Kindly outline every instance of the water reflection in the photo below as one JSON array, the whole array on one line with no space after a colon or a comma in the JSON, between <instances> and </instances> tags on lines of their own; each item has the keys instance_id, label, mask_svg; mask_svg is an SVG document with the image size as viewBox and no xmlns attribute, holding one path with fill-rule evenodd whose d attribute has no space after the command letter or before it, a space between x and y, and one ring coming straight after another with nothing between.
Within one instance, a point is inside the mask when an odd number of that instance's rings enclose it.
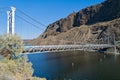
<instances>
[{"instance_id":1,"label":"water reflection","mask_svg":"<svg viewBox=\"0 0 120 80\"><path fill-rule=\"evenodd\" d=\"M36 76L41 77L45 77L49 80L107 80L116 79L120 79L120 56L118 55L112 55L96 53L92 52L71 51L68 51L64 52L56 52L41 54L29 54L28 56L29 60L33 63L33 66L34 70L35 70L33 75Z\"/></svg>"}]
</instances>

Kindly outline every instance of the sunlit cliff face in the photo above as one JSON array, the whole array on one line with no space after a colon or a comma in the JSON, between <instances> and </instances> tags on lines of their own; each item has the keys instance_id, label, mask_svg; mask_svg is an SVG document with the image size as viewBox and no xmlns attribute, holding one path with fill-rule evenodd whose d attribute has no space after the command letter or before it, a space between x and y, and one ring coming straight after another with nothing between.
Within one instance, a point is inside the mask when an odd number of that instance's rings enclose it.
<instances>
[{"instance_id":1,"label":"sunlit cliff face","mask_svg":"<svg viewBox=\"0 0 120 80\"><path fill-rule=\"evenodd\" d=\"M49 25L48 26L44 33L39 37L31 42L34 44L40 45L41 44L57 44L55 43L59 44L63 43L60 41L73 41L73 37L75 41L76 40L78 40L77 41L86 43L88 41L92 41L97 39L97 35L98 37L100 32L99 30L95 32L92 30L97 30L97 28L101 27L107 27L106 31L102 31L101 29L101 32L105 32L105 34L109 32L110 31L114 31L116 35L116 39L119 39L120 31L119 33L120 21L120 0L107 0L103 2L102 3L85 8L77 12L72 13L65 18L63 18ZM85 29L85 31L83 31L80 27L86 28L88 27L83 27L83 25L90 27L90 29ZM76 37L76 39L75 39L75 35L77 35L77 33L79 38ZM104 34L100 34L103 36L104 36ZM96 33L97 34L92 34L92 33ZM76 27L77 29L77 30L75 29ZM82 38L83 36L84 38L84 39ZM87 31L88 30L90 31Z\"/></svg>"}]
</instances>

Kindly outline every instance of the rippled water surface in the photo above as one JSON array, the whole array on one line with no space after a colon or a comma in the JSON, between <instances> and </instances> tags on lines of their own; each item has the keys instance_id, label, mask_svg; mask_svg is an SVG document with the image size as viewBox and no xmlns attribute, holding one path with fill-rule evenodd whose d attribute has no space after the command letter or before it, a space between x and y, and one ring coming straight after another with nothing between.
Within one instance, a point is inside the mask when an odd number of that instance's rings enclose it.
<instances>
[{"instance_id":1,"label":"rippled water surface","mask_svg":"<svg viewBox=\"0 0 120 80\"><path fill-rule=\"evenodd\" d=\"M117 80L115 79L120 80L120 55L114 55L106 54L108 55L93 52L89 52L75 51L67 51L63 52L56 52L42 53L32 54L28 54L29 61L31 61L33 65L34 72L33 76L42 77L48 78L46 79L48 80Z\"/></svg>"}]
</instances>

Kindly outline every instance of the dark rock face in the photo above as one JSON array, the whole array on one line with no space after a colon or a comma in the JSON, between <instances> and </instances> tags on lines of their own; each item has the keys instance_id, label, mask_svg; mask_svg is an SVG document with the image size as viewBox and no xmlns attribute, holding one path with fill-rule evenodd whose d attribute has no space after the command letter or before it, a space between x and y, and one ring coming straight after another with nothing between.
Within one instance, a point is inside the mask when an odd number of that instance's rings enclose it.
<instances>
[{"instance_id":1,"label":"dark rock face","mask_svg":"<svg viewBox=\"0 0 120 80\"><path fill-rule=\"evenodd\" d=\"M120 13L120 0L106 0L106 1L96 5L88 7L79 11L80 12L74 12L67 17L65 18L63 18L49 25L48 26L44 33L41 35L39 35L41 36L34 41L39 42L41 39L46 40L46 41L45 45L46 43L47 45L47 40L52 41L50 37L52 36L53 38L57 37L58 38L57 36L61 36L59 37L64 38L64 40L68 38L69 37L69 40L73 40L70 37L75 32L74 29L72 28L76 28L83 26L81 25L88 25L86 26L93 25L99 23L101 24L98 24L102 26L104 23L104 26L109 27L111 23L111 25L112 25L116 32L117 38L119 38L119 34L120 34L118 30L120 30L119 25L120 21L119 23ZM95 33L96 35L91 36L95 38L96 38L100 35L98 34L96 34L97 33L92 30L88 30L91 31L93 33ZM83 34L79 35L79 37L87 35L83 32ZM67 37L64 36L68 34L70 34L71 34L71 35ZM85 38L85 42L87 40L90 38L86 39ZM97 29L98 25L97 25L95 29ZM108 23L109 21L113 21L109 23ZM68 31L70 32L71 33L68 33ZM55 43L58 43L58 39L57 42ZM91 28L94 29L94 28L95 27ZM66 33L65 34L65 35L62 34ZM75 36L77 34L76 32ZM119 20L114 20L117 19ZM87 29L86 32L87 34ZM78 41L80 40L79 38ZM107 28L109 29L111 28ZM74 30L72 30L71 29L73 29ZM72 31L70 31L68 30L70 30ZM97 37L94 37L95 36Z\"/></svg>"},{"instance_id":2,"label":"dark rock face","mask_svg":"<svg viewBox=\"0 0 120 80\"><path fill-rule=\"evenodd\" d=\"M120 0L106 0L106 1L100 4L88 7L79 11L80 12L75 13L75 12L71 14L66 18L61 19L53 23L48 26L45 32L47 32L47 36L52 35L56 35L61 32L67 32L65 31L69 30L74 27L78 27L82 25L86 25L93 24L99 22L109 21L120 17Z\"/></svg>"},{"instance_id":3,"label":"dark rock face","mask_svg":"<svg viewBox=\"0 0 120 80\"><path fill-rule=\"evenodd\" d=\"M89 7L86 8L82 10L77 13L76 14L74 26L79 26L83 24L93 24L99 22L109 21L120 17L120 0L108 0L100 4Z\"/></svg>"},{"instance_id":4,"label":"dark rock face","mask_svg":"<svg viewBox=\"0 0 120 80\"><path fill-rule=\"evenodd\" d=\"M63 32L68 30L72 28L73 27L74 19L76 13L71 13L73 14L70 14L67 18L61 19L58 21L54 22L54 23L49 25L46 30L45 32L53 29L56 29L56 32Z\"/></svg>"},{"instance_id":5,"label":"dark rock face","mask_svg":"<svg viewBox=\"0 0 120 80\"><path fill-rule=\"evenodd\" d=\"M120 0L109 0L105 1L105 2L100 4L95 7L94 6L92 10L91 8L91 11L95 9L94 8L98 10L94 13L93 11L92 15L93 13L93 16L89 18L87 24L92 24L98 22L100 22L109 21L120 17Z\"/></svg>"},{"instance_id":6,"label":"dark rock face","mask_svg":"<svg viewBox=\"0 0 120 80\"><path fill-rule=\"evenodd\" d=\"M103 4L99 4L94 6L88 7L82 10L77 13L76 14L74 22L74 26L78 26L91 23L94 22L92 23L96 23L96 22L99 18L98 17L100 16L96 16L97 12L98 12L102 5Z\"/></svg>"}]
</instances>

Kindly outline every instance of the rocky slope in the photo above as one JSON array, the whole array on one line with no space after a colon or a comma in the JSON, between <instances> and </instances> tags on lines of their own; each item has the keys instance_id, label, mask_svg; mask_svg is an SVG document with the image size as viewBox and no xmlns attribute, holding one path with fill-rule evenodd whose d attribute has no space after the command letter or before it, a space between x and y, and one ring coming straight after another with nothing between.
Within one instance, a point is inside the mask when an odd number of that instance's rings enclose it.
<instances>
[{"instance_id":1,"label":"rocky slope","mask_svg":"<svg viewBox=\"0 0 120 80\"><path fill-rule=\"evenodd\" d=\"M75 13L75 12L71 14L65 18L59 20L49 25L48 26L44 33L41 35L36 39L31 41L30 43L34 45L43 45L60 44L81 44L90 42L90 43L99 41L98 40L99 36L103 36L109 34L107 33L114 32L116 35L116 40L120 40L120 7L120 0L106 0L105 2L95 5L91 6L81 10L80 11Z\"/></svg>"}]
</instances>

